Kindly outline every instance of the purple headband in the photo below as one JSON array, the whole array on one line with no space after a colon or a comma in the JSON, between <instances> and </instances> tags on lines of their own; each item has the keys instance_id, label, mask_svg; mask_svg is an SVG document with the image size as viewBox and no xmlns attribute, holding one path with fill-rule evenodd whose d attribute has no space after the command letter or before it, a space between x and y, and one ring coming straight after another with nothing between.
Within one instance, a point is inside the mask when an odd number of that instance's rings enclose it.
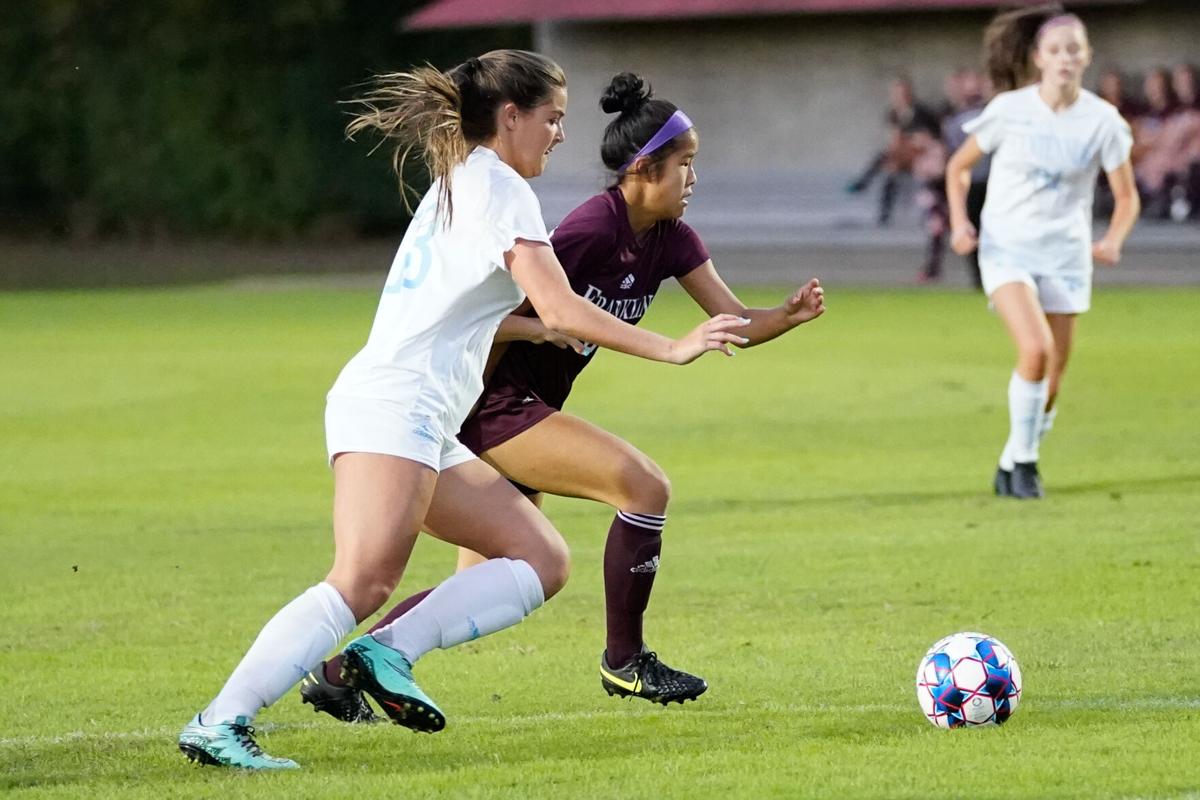
<instances>
[{"instance_id":1,"label":"purple headband","mask_svg":"<svg viewBox=\"0 0 1200 800\"><path fill-rule=\"evenodd\" d=\"M677 136L694 127L689 117L681 110L676 110L671 116L642 148L621 167L622 171L626 170L639 158L655 151Z\"/></svg>"}]
</instances>

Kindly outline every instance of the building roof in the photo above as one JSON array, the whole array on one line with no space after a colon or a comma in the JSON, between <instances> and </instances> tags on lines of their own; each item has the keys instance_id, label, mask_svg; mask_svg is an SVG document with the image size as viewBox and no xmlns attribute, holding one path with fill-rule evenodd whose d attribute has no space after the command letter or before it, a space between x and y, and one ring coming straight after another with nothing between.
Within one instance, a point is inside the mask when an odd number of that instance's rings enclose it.
<instances>
[{"instance_id":1,"label":"building roof","mask_svg":"<svg viewBox=\"0 0 1200 800\"><path fill-rule=\"evenodd\" d=\"M987 8L992 9L1015 4L1001 0L602 0L487 0L436 0L407 18L406 27L411 30L514 25L550 21L616 21L642 19L680 19L802 14L806 13ZM1142 0L1081 0L1090 5L1138 3Z\"/></svg>"}]
</instances>

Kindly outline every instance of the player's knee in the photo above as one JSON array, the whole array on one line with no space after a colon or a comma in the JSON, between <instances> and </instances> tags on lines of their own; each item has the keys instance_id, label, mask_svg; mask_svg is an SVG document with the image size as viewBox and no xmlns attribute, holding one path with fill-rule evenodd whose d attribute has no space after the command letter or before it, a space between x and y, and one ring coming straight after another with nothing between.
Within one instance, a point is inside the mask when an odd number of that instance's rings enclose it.
<instances>
[{"instance_id":1,"label":"player's knee","mask_svg":"<svg viewBox=\"0 0 1200 800\"><path fill-rule=\"evenodd\" d=\"M377 611L385 604L395 590L398 580L379 575L359 574L352 576L331 576L327 579L339 592L357 620L361 621Z\"/></svg>"},{"instance_id":2,"label":"player's knee","mask_svg":"<svg viewBox=\"0 0 1200 800\"><path fill-rule=\"evenodd\" d=\"M1022 371L1027 378L1038 380L1045 378L1054 355L1053 343L1036 340L1029 340L1020 345L1020 360L1023 367Z\"/></svg>"},{"instance_id":3,"label":"player's knee","mask_svg":"<svg viewBox=\"0 0 1200 800\"><path fill-rule=\"evenodd\" d=\"M531 563L541 582L545 599L548 600L566 585L570 572L570 553L566 542L560 536L555 539L546 543L539 553L533 556Z\"/></svg>"},{"instance_id":4,"label":"player's knee","mask_svg":"<svg viewBox=\"0 0 1200 800\"><path fill-rule=\"evenodd\" d=\"M652 459L638 453L638 457L628 459L621 469L619 480L620 488L620 496L619 508L626 511L656 514L665 513L671 495L671 483L664 471Z\"/></svg>"}]
</instances>

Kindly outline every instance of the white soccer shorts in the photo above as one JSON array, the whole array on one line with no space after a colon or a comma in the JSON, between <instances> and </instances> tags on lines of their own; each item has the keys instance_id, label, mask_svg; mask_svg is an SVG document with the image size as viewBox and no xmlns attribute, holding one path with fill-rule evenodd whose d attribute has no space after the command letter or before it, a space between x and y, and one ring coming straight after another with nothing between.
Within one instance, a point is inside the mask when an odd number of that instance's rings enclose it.
<instances>
[{"instance_id":1,"label":"white soccer shorts","mask_svg":"<svg viewBox=\"0 0 1200 800\"><path fill-rule=\"evenodd\" d=\"M1090 273L1073 272L1054 274L1036 274L1024 269L1007 265L986 264L981 262L981 275L984 292L989 298L997 288L1005 284L1015 282L1024 283L1035 290L1042 308L1046 313L1069 314L1084 313L1090 309L1092 278Z\"/></svg>"},{"instance_id":2,"label":"white soccer shorts","mask_svg":"<svg viewBox=\"0 0 1200 800\"><path fill-rule=\"evenodd\" d=\"M337 396L330 396L327 400L325 422L329 464L340 453L359 452L397 456L422 463L440 472L476 458L475 454L459 442L455 436L446 434L440 430L437 422L413 411L410 404L383 400Z\"/></svg>"}]
</instances>

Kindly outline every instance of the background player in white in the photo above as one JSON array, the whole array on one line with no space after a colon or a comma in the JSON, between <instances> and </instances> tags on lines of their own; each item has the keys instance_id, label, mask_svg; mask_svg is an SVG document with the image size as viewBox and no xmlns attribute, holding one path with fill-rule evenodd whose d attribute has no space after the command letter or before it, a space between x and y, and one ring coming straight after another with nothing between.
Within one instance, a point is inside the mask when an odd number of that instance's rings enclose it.
<instances>
[{"instance_id":1,"label":"background player in white","mask_svg":"<svg viewBox=\"0 0 1200 800\"><path fill-rule=\"evenodd\" d=\"M1114 107L1080 86L1092 54L1083 22L1055 5L1004 13L993 22L984 38L995 83L1024 87L998 94L978 118L963 127L971 135L949 161L946 174L954 250L963 256L978 247L983 287L1017 348L1017 363L1008 387L1010 430L993 483L997 494L1029 499L1043 496L1037 465L1040 441L1053 424L1055 402L1071 350L1078 315L1090 307L1093 260L1115 266L1140 210L1129 154L1133 143L1129 127ZM966 197L970 169L987 152L993 156L979 234L967 218ZM1100 168L1106 173L1116 203L1105 236L1092 243L1092 196ZM1028 79L1041 75L1035 84L1024 86Z\"/></svg>"},{"instance_id":2,"label":"background player in white","mask_svg":"<svg viewBox=\"0 0 1200 800\"><path fill-rule=\"evenodd\" d=\"M480 391L485 360L500 321L527 296L548 328L614 349L657 360L686 364L705 352L747 341L729 330L747 323L735 315L721 315L676 342L623 322L574 294L552 250L536 198L525 180L541 174L553 147L564 140L562 122L568 98L562 69L542 55L512 50L491 52L444 73L428 68L381 77L348 131L376 130L397 141L393 164L401 177L408 150L418 146L435 181L421 202L394 260L367 344L346 366L329 394L326 415L327 443L334 476L334 563L326 578L283 607L267 624L218 695L179 735L180 750L203 763L261 769L295 768L295 761L267 756L256 744L250 722L260 709L281 697L357 624L385 602L398 583L422 523L451 542L479 552L489 560L447 579L400 621L350 642L343 657L353 683L373 697L394 721L418 731L438 731L446 724L442 713L412 680L411 664L431 649L455 645L515 624L563 587L569 568L566 545L547 519L498 473L459 444L454 436Z\"/></svg>"}]
</instances>

